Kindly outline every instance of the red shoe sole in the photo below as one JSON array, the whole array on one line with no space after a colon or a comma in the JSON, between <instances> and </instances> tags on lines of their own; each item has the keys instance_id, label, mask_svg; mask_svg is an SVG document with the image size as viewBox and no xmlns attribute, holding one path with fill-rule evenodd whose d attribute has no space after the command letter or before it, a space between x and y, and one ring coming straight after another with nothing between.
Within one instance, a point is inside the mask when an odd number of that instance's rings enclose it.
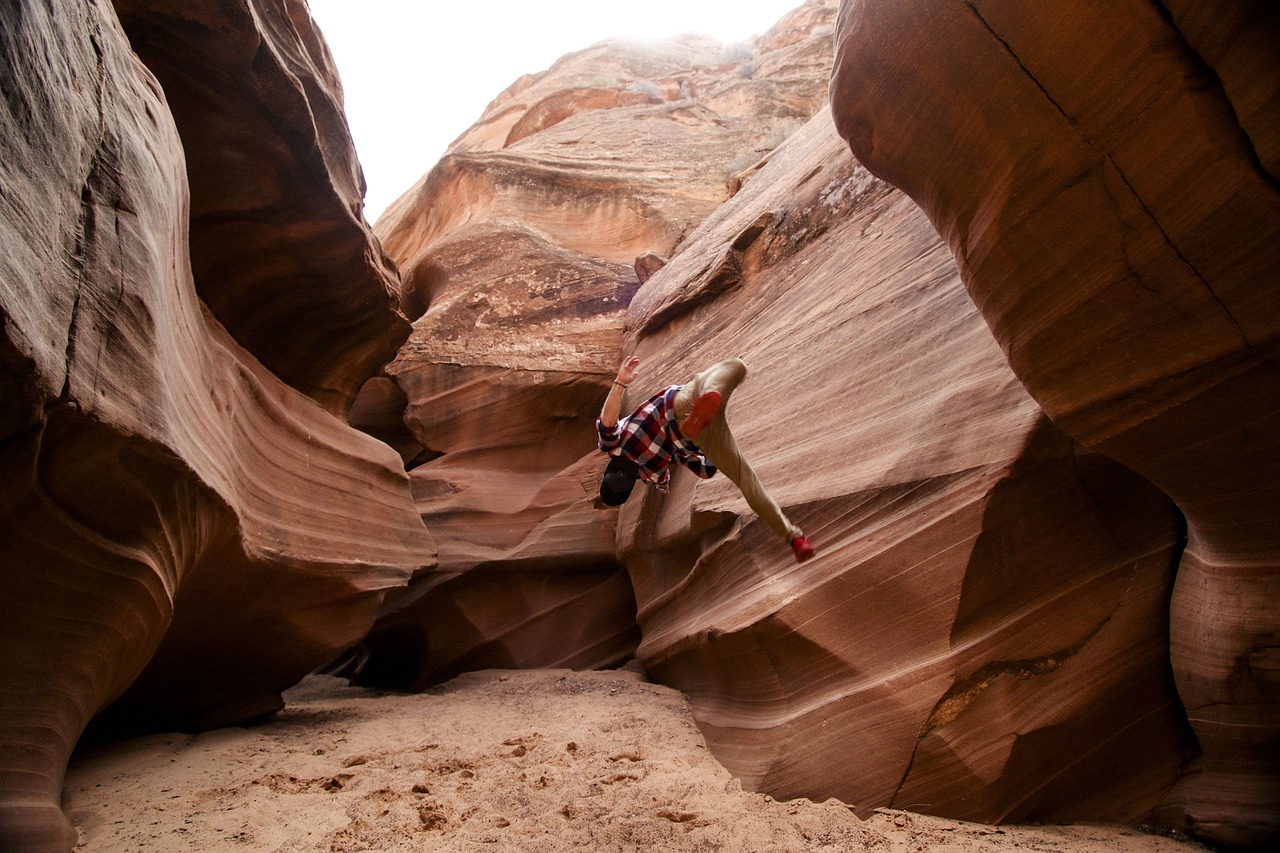
<instances>
[{"instance_id":1,"label":"red shoe sole","mask_svg":"<svg viewBox=\"0 0 1280 853\"><path fill-rule=\"evenodd\" d=\"M689 413L679 427L681 432L689 441L694 441L710 423L719 411L722 403L722 394L717 391L708 391L698 397L694 402Z\"/></svg>"}]
</instances>

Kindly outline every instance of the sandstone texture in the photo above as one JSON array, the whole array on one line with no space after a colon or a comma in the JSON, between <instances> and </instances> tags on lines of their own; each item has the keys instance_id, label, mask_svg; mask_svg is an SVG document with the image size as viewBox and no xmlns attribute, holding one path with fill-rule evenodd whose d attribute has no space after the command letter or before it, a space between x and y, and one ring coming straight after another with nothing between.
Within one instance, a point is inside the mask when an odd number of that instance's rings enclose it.
<instances>
[{"instance_id":1,"label":"sandstone texture","mask_svg":"<svg viewBox=\"0 0 1280 853\"><path fill-rule=\"evenodd\" d=\"M519 80L490 104L475 126L462 134L439 164L385 213L375 229L403 273L405 311L415 319L414 332L386 372L405 398L403 420L414 442L406 442L414 498L439 548L437 567L388 599L378 625L352 661L362 684L420 688L477 667L608 666L631 658L639 638L632 585L615 549L614 512L595 507L604 457L595 452L594 420L620 356L627 307L642 283L770 150L802 125L826 102L835 2L805 6L755 41L729 46L697 36L656 43L607 42L565 57L548 70ZM380 403L390 391L380 377L358 401L352 422L388 436L397 432Z\"/></svg>"},{"instance_id":2,"label":"sandstone texture","mask_svg":"<svg viewBox=\"0 0 1280 853\"><path fill-rule=\"evenodd\" d=\"M967 295L950 253L915 204L856 164L825 112L785 143L640 291L629 308L629 349L645 359L645 381L636 398L726 355L742 356L752 371L730 402L727 419L766 487L818 547L818 557L801 565L751 512L730 482L681 476L669 496L632 497L618 520L619 549L634 582L643 637L638 656L657 679L685 691L712 750L749 787L781 797L837 797L864 813L886 805L981 821L1153 821L1170 806L1169 791L1195 752L1170 674L1166 607L1181 540L1180 517L1167 497L1122 466L1088 451L1053 425L1018 382Z\"/></svg>"},{"instance_id":3,"label":"sandstone texture","mask_svg":"<svg viewBox=\"0 0 1280 853\"><path fill-rule=\"evenodd\" d=\"M1268 2L1067 3L1018 8L982 0L924 3L844 2L832 92L837 125L863 163L919 201L956 256L967 287L1020 380L1055 423L1085 447L1133 469L1170 497L1186 520L1186 543L1179 559L1170 612L1171 654L1179 695L1203 754L1182 789L1188 827L1200 837L1225 845L1262 846L1280 839L1280 451L1280 151L1277 115L1280 9Z\"/></svg>"},{"instance_id":4,"label":"sandstone texture","mask_svg":"<svg viewBox=\"0 0 1280 853\"><path fill-rule=\"evenodd\" d=\"M423 450L410 474L419 507L440 544L440 567L391 597L354 665L363 683L419 688L478 666L559 665L620 635L613 622L634 606L639 658L657 680L686 692L710 748L748 787L780 797L839 798L864 813L890 805L985 822L1099 820L1180 825L1184 785L1199 755L1170 667L1169 599L1185 538L1183 513L1161 489L1058 427L1020 381L966 290L960 265L923 212L905 195L858 165L824 109L784 141L719 169L720 186L672 155L666 123L638 134L637 116L666 116L669 103L636 104L576 83L630 55L616 46L603 55L589 50L511 88L376 228L404 272L406 311L421 318L388 374L405 395L405 424ZM620 512L591 507L602 464L590 426L620 357L631 352L645 360L632 403L725 357L744 357L751 372L730 403L727 419L764 483L819 547L818 559L797 566L725 478L678 476L668 497L642 489ZM809 3L759 42L778 50L813 51L836 4ZM632 197L647 197L646 232L600 176L622 173ZM682 115L717 91L707 78L680 93ZM684 199L657 192L676 174ZM613 585L621 564L630 588Z\"/></svg>"},{"instance_id":5,"label":"sandstone texture","mask_svg":"<svg viewBox=\"0 0 1280 853\"><path fill-rule=\"evenodd\" d=\"M291 381L314 391L320 403L291 386L225 328L195 287L189 250L187 157L162 86L134 54L112 7L101 0L53 3L27 0L0 6L0 188L0 605L5 615L0 632L0 849L66 852L76 836L58 807L67 757L90 718L108 705L111 726L194 728L243 722L279 709L281 692L364 635L383 596L431 558L433 545L414 508L400 460L393 451L335 418L333 388L356 385L358 355L368 347L368 326L328 341L343 366ZM380 297L379 348L401 318L388 304L388 267L377 254L358 254ZM317 307L307 321L347 330L348 282L339 274L309 299L332 304L327 320ZM300 51L304 31L240 31L242 42ZM293 250L279 231L270 239L278 252L306 256L315 246L304 216L295 221ZM290 138L300 162L318 142L314 131ZM286 21L304 5L257 3ZM204 74L198 47L187 48L192 74ZM290 156L277 149L263 172ZM377 246L365 228L361 245ZM302 355L309 340L293 338Z\"/></svg>"},{"instance_id":6,"label":"sandstone texture","mask_svg":"<svg viewBox=\"0 0 1280 853\"><path fill-rule=\"evenodd\" d=\"M0 6L0 631L0 849L69 851L77 837L60 807L66 761L82 732L193 731L257 721L282 707L282 692L317 669L340 673L397 709L426 705L365 687L428 691L468 670L615 667L635 657L661 689L625 675L622 696L679 690L715 759L755 795L839 801L864 819L885 808L978 822L1111 822L1185 831L1225 849L1269 849L1280 836L1280 507L1279 238L1278 12L1266 2L1000 4L994 0L809 0L760 37L732 46L693 36L652 44L611 41L573 54L503 91L441 161L369 228L336 72L303 0L21 0ZM799 564L728 481L678 471L668 495L641 487L620 510L601 506L594 420L622 356L642 358L630 405L724 358L742 357L750 371L727 405L728 424L766 487L818 549ZM346 825L330 807L312 828L327 846L464 826L472 776L435 806L353 770ZM550 817L535 807L529 826L608 816L577 800ZM318 747L307 753L307 780L340 779ZM950 827L899 841L945 844ZM561 678L587 691L615 676Z\"/></svg>"},{"instance_id":7,"label":"sandstone texture","mask_svg":"<svg viewBox=\"0 0 1280 853\"><path fill-rule=\"evenodd\" d=\"M363 221L364 179L343 113L342 90L330 54L303 0L119 0L114 4L135 51L161 83L181 136L190 184L191 263L199 296L232 336L281 379L337 413L345 412L364 380L390 360L409 332L409 323L398 311L399 275Z\"/></svg>"},{"instance_id":8,"label":"sandstone texture","mask_svg":"<svg viewBox=\"0 0 1280 853\"><path fill-rule=\"evenodd\" d=\"M1008 175L1025 162L1054 194L1077 192L1083 181L1028 131L1022 160L998 161L1012 146L998 109L964 135L948 126L925 146L906 132L930 133L929 116L895 93L913 73L937 112L964 100L931 82L930 62L878 54L854 39L913 32L892 15L930 27L927 10L906 4L873 27L868 6L843 7L834 102L777 145L760 145L708 181L705 148L674 158L667 124L637 133L638 116L668 116L674 96L685 129L707 102L761 105L756 74L738 74L728 99L704 72L636 86L639 65L626 48L578 54L504 92L436 169L390 209L376 229L404 272L405 311L421 319L387 375L405 396L405 425L421 449L410 474L419 508L440 542L440 566L391 598L354 664L365 683L419 688L476 666L566 664L583 649L626 649L614 620L634 606L639 658L657 680L686 692L711 750L748 787L782 797L839 798L864 814L887 805L980 822L1097 820L1184 828L1241 845L1258 836L1251 807L1216 822L1200 811L1214 758L1198 736L1204 714L1187 704L1186 579L1200 533L1185 496L1108 435L1147 427L1148 403L1178 392L1173 381L1215 333L1204 311L1173 321L1190 295L1159 289L1101 300L1060 284L1079 275L1101 292L1107 259L1090 240L1088 207L1067 214L1011 190ZM590 507L602 463L589 426L622 354L644 359L632 403L725 357L745 358L751 373L731 401L727 419L763 482L819 548L816 560L798 566L724 478L677 477L670 496L643 490L618 512ZM808 62L836 4L806 4L755 45L784 79ZM1129 313L1175 336L1143 366L1138 345L1121 331ZM1000 205L1051 219L1058 229L1022 246ZM946 176L983 227L957 228L937 212ZM1006 288L991 298L1022 313L996 319L974 272L976 249ZM1048 264L1062 250L1039 298L1021 285L1017 258ZM1227 751L1269 757L1268 730L1257 726ZM1044 396L1042 374L1089 403L1065 408ZM1187 380L1212 389L1236 372L1213 362ZM1267 764L1255 764L1233 782L1265 792ZM600 68L630 67L621 93L600 85ZM1126 261L1140 271L1151 250L1135 231ZM969 87L967 47L956 52L952 86ZM1082 314L1060 328L1036 299ZM1265 676L1269 654L1262 634L1251 664ZM911 181L911 163L929 163L932 185ZM949 51L946 27L929 31L939 54ZM1110 345L1128 360L1109 363L1094 354ZM708 133L720 137L737 125L722 117ZM1275 513L1234 514L1246 527ZM1266 621L1264 597L1243 612ZM1059 30L1040 20L1047 46ZM631 587L613 586L621 564ZM999 100L998 79L980 93Z\"/></svg>"}]
</instances>

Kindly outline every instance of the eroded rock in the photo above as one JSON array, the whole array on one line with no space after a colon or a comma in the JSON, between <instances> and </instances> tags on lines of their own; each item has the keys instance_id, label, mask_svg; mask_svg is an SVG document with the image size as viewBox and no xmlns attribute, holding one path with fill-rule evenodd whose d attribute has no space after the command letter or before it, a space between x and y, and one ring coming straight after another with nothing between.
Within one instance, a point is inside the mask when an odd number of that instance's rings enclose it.
<instances>
[{"instance_id":1,"label":"eroded rock","mask_svg":"<svg viewBox=\"0 0 1280 853\"><path fill-rule=\"evenodd\" d=\"M406 395L405 422L425 453L410 473L418 506L439 544L439 567L390 599L363 651L361 680L380 684L422 686L483 666L599 666L620 663L635 653L635 598L616 553L612 528L617 513L595 508L604 457L596 452L593 422L619 360L627 307L645 275L674 248L730 195L730 181L802 124L825 100L835 2L808 5L757 42L729 47L699 36L651 44L611 41L565 57L546 72L516 81L454 145L441 162L382 216L376 230L404 272L405 310L416 319L414 333L387 371ZM406 637L426 649L420 656L403 654Z\"/></svg>"},{"instance_id":2,"label":"eroded rock","mask_svg":"<svg viewBox=\"0 0 1280 853\"><path fill-rule=\"evenodd\" d=\"M344 413L367 377L389 362L410 331L408 322L399 312L399 275L363 220L364 179L343 113L341 85L328 50L303 0L198 0L176 4L159 0L118 0L114 3L133 47L162 84L182 138L191 190L191 262L199 295L234 338L280 378L335 412Z\"/></svg>"},{"instance_id":3,"label":"eroded rock","mask_svg":"<svg viewBox=\"0 0 1280 853\"><path fill-rule=\"evenodd\" d=\"M850 0L843 5L832 93L837 124L860 160L919 201L955 254L972 295L1018 376L1056 424L1092 451L1126 464L1168 494L1187 518L1187 538L1171 606L1172 655L1179 693L1203 751L1203 767L1188 776L1186 818L1190 831L1215 843L1246 846L1273 843L1280 831L1280 693L1273 661L1280 628L1280 430L1280 299L1280 197L1277 192L1279 123L1275 111L1280 14L1269 2L1072 3L1018 10L993 2L908 3Z\"/></svg>"},{"instance_id":4,"label":"eroded rock","mask_svg":"<svg viewBox=\"0 0 1280 853\"><path fill-rule=\"evenodd\" d=\"M0 6L0 129L6 152L0 163L0 396L0 604L4 610L0 665L0 848L29 851L68 851L76 836L58 808L67 756L91 717L114 700L130 725L211 726L244 721L279 708L279 692L365 634L385 592L430 560L432 543L412 505L400 460L389 448L347 427L313 400L284 384L230 337L196 295L187 249L187 179L181 142L160 86L132 52L110 5L100 0L54 3L28 0Z\"/></svg>"},{"instance_id":5,"label":"eroded rock","mask_svg":"<svg viewBox=\"0 0 1280 853\"><path fill-rule=\"evenodd\" d=\"M635 584L643 640L638 656L655 678L689 693L697 720L717 756L750 787L779 797L840 798L864 813L888 805L991 822L1026 820L1151 821L1169 804L1168 792L1195 751L1169 672L1165 609L1181 539L1180 517L1166 496L1118 464L1087 451L1051 424L1015 378L967 295L947 249L914 203L857 165L824 113L779 148L737 196L715 213L633 299L628 321L630 347L644 359L645 379L635 399L729 354L743 357L751 371L726 413L745 454L788 515L814 542L819 556L799 565L722 477L701 483L681 474L668 499L648 494L625 505L618 524L620 551ZM734 287L720 288L716 272L732 258Z\"/></svg>"}]
</instances>

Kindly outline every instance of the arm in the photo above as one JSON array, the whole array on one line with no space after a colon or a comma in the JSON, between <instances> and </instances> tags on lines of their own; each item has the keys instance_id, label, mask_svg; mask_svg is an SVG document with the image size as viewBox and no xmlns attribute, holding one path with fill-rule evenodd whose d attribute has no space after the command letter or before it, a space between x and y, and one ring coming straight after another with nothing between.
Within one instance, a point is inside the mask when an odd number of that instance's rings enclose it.
<instances>
[{"instance_id":1,"label":"arm","mask_svg":"<svg viewBox=\"0 0 1280 853\"><path fill-rule=\"evenodd\" d=\"M718 470L714 463L707 457L703 454L680 454L679 461L700 478L707 479L714 477Z\"/></svg>"},{"instance_id":2,"label":"arm","mask_svg":"<svg viewBox=\"0 0 1280 853\"><path fill-rule=\"evenodd\" d=\"M623 395L627 386L639 373L640 360L633 355L624 359L602 408L600 419L605 427L611 429L617 425L621 410Z\"/></svg>"}]
</instances>

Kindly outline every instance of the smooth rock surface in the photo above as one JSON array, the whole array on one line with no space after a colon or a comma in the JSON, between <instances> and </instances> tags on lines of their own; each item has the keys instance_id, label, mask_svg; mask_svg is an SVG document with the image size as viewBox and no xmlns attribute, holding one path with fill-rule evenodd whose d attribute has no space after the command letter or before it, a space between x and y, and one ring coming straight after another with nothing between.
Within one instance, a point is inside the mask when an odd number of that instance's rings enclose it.
<instances>
[{"instance_id":1,"label":"smooth rock surface","mask_svg":"<svg viewBox=\"0 0 1280 853\"><path fill-rule=\"evenodd\" d=\"M162 84L182 138L191 190L191 261L199 296L237 341L280 378L336 413L344 413L366 378L391 360L411 328L399 311L399 276L363 219L364 180L343 112L342 89L331 56L303 0L118 0L114 3L133 47Z\"/></svg>"},{"instance_id":2,"label":"smooth rock surface","mask_svg":"<svg viewBox=\"0 0 1280 853\"><path fill-rule=\"evenodd\" d=\"M699 483L681 472L669 497L633 497L619 516L619 547L634 582L643 638L638 655L657 680L687 692L709 745L746 786L781 797L838 797L862 812L886 805L983 821L1155 821L1170 807L1169 791L1196 752L1169 671L1166 607L1181 540L1180 517L1166 497L1120 465L1088 452L1052 425L1018 383L967 295L950 254L914 203L858 166L824 113L786 142L638 293L628 314L629 349L644 358L645 375L635 399L725 356L741 356L752 371L728 404L727 419L764 484L817 547L818 557L799 565L722 477Z\"/></svg>"},{"instance_id":3,"label":"smooth rock surface","mask_svg":"<svg viewBox=\"0 0 1280 853\"><path fill-rule=\"evenodd\" d=\"M1018 9L994 2L909 3L851 0L843 4L832 93L837 124L860 160L918 201L954 251L971 294L1020 379L1056 424L1087 447L1140 473L1172 498L1187 520L1187 537L1171 605L1172 655L1179 693L1204 754L1186 792L1188 828L1203 839L1234 846L1273 844L1280 835L1280 530L1280 198L1280 124L1274 107L1280 86L1280 9L1270 2L1065 3Z\"/></svg>"},{"instance_id":4,"label":"smooth rock surface","mask_svg":"<svg viewBox=\"0 0 1280 853\"><path fill-rule=\"evenodd\" d=\"M364 635L384 594L430 560L433 544L414 509L399 458L388 447L353 430L282 381L233 340L196 295L188 253L187 184L183 148L160 85L134 55L110 5L100 0L55 3L27 0L0 6L0 134L6 149L0 164L0 536L0 756L0 849L68 852L76 836L58 807L67 757L91 717L114 701L122 724L197 727L243 722L280 708L280 692Z\"/></svg>"}]
</instances>

